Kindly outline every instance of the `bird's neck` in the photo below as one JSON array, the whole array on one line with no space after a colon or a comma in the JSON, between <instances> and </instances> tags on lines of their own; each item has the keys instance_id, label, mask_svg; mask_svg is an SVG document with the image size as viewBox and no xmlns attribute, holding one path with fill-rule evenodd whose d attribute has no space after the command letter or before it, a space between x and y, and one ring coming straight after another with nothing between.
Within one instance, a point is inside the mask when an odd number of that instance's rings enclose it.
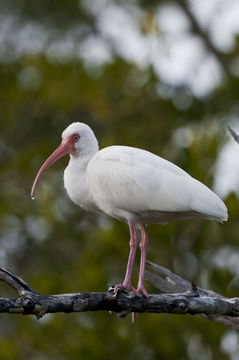
<instances>
[{"instance_id":1,"label":"bird's neck","mask_svg":"<svg viewBox=\"0 0 239 360\"><path fill-rule=\"evenodd\" d=\"M92 158L99 150L98 145L89 151L84 153L82 152L78 154L71 154L69 163L64 173L64 183L68 194L73 202L87 210L96 210L95 205L91 197L85 177L86 173L86 169L89 162Z\"/></svg>"},{"instance_id":2,"label":"bird's neck","mask_svg":"<svg viewBox=\"0 0 239 360\"><path fill-rule=\"evenodd\" d=\"M91 159L99 150L98 141L97 143L96 137L95 139L91 139L91 141L89 144L89 146L85 146L79 149L75 152L71 154L70 155L70 159L69 166L71 163L75 165L73 166L82 167L86 167L88 163Z\"/></svg>"}]
</instances>

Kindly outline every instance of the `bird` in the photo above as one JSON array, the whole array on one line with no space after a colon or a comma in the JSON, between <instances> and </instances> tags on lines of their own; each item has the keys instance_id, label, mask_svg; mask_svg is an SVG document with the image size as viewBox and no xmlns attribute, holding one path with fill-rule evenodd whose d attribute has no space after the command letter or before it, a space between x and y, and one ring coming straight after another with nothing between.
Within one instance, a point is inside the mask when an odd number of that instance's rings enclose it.
<instances>
[{"instance_id":1,"label":"bird","mask_svg":"<svg viewBox=\"0 0 239 360\"><path fill-rule=\"evenodd\" d=\"M115 145L100 149L95 134L87 124L80 122L73 122L63 131L61 144L47 159L38 172L32 187L31 196L34 200L37 185L44 172L59 159L68 154L70 155L70 160L64 172L64 186L71 200L86 211L101 212L128 224L130 235L129 245L130 249L126 271L123 282L114 286L115 295L120 291L133 292L136 296L148 298L149 296L144 284L144 278L148 238L146 231L146 226L152 223L164 224L176 220L184 220L192 218L201 218L223 222L228 220L227 208L222 200L210 189L173 163L148 151L134 147ZM132 284L132 275L138 242L137 235L137 228L141 231L140 249L141 253L138 284L136 289Z\"/></svg>"}]
</instances>

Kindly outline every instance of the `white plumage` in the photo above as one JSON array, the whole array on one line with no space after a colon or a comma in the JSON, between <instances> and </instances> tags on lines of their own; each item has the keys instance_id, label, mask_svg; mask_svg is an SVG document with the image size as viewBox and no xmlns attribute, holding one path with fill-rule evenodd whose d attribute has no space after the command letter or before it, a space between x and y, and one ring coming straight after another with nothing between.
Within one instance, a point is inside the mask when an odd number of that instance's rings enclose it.
<instances>
[{"instance_id":1,"label":"white plumage","mask_svg":"<svg viewBox=\"0 0 239 360\"><path fill-rule=\"evenodd\" d=\"M222 221L227 219L227 211L225 205L219 197L204 185L192 177L175 165L147 151L135 148L123 146L111 146L97 152L89 162L86 171L86 180L89 191L97 207L109 215L124 221L131 221L135 224L164 223L176 219L182 219L194 217L203 217Z\"/></svg>"},{"instance_id":2,"label":"white plumage","mask_svg":"<svg viewBox=\"0 0 239 360\"><path fill-rule=\"evenodd\" d=\"M147 243L147 238L145 230L145 224L156 223L166 223L173 220L186 219L196 217L222 221L227 221L227 208L221 199L207 187L192 177L180 168L168 161L147 151L127 146L112 146L99 150L97 141L93 132L85 123L73 123L62 133L62 144L48 159L43 165L38 174L34 183L32 191L32 197L39 179L45 170L54 162L65 154L70 153L70 161L64 173L64 182L66 190L73 202L87 210L94 211L100 210L113 217L129 223L131 237L129 259L124 283L116 286L116 291L120 289L132 290L138 295L147 295L144 285L144 274ZM141 260L139 281L137 291L132 287L131 280L133 265L137 244L135 225L141 226L142 239L141 244Z\"/></svg>"}]
</instances>

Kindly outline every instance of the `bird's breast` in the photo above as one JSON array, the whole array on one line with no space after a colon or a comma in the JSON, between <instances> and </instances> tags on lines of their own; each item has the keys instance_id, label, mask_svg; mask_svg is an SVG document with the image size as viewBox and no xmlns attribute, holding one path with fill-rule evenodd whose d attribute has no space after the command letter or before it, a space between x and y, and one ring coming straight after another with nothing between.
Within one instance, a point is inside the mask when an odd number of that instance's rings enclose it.
<instances>
[{"instance_id":1,"label":"bird's breast","mask_svg":"<svg viewBox=\"0 0 239 360\"><path fill-rule=\"evenodd\" d=\"M89 191L88 186L86 182L84 169L78 168L80 167L75 167L70 164L69 164L65 170L64 175L64 185L67 192L70 198L74 203L88 211L96 211L97 207Z\"/></svg>"}]
</instances>

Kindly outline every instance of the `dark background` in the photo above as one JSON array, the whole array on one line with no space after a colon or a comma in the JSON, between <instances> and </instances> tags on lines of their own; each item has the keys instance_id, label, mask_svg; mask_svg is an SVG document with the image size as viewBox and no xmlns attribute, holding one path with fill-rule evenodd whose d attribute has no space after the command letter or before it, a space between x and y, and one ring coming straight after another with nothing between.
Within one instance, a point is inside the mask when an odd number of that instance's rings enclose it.
<instances>
[{"instance_id":1,"label":"dark background","mask_svg":"<svg viewBox=\"0 0 239 360\"><path fill-rule=\"evenodd\" d=\"M39 185L35 202L30 199L30 189L37 171L42 163L60 143L62 130L74 121L84 122L92 127L102 147L114 144L128 145L144 148L170 160L213 189L224 199L229 211L229 221L224 224L200 220L193 220L149 227L150 244L147 258L168 268L189 280L193 280L202 287L214 290L226 296L238 296L239 289L238 204L238 146L228 135L227 124L237 127L239 82L238 1L169 1L45 0L0 0L0 7L0 260L1 266L6 266L21 276L38 291L44 293L56 293L84 291L106 291L108 283L117 283L123 280L127 260L129 235L127 226L103 215L86 213L71 202L64 191L62 178L67 159L62 159L47 172ZM0 325L0 359L139 359L180 359L205 360L237 359L239 355L238 333L197 316L187 316L144 314L138 316L133 326L130 318L120 319L105 312L49 315L38 321L34 318L2 314ZM14 292L1 283L1 296L16 296ZM139 261L138 254L134 277L136 284ZM146 284L147 289L151 292L158 291Z\"/></svg>"}]
</instances>

